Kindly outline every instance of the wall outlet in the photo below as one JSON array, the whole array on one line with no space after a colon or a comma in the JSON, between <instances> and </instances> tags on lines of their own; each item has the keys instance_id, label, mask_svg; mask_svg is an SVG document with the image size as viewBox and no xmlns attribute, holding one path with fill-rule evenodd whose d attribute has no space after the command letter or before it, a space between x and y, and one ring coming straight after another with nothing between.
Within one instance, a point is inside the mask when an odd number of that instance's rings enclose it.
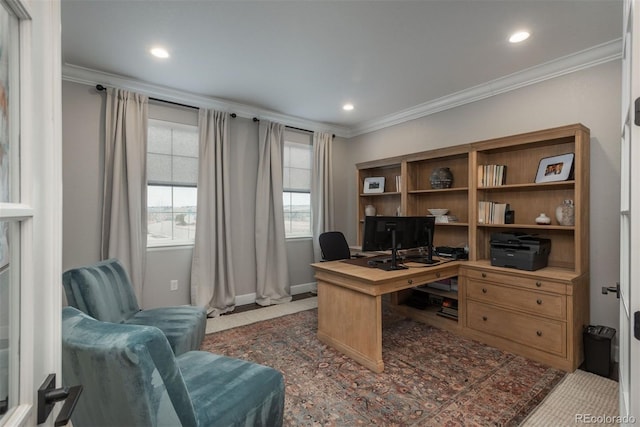
<instances>
[{"instance_id":1,"label":"wall outlet","mask_svg":"<svg viewBox=\"0 0 640 427\"><path fill-rule=\"evenodd\" d=\"M178 280L170 280L170 289L171 291L175 291L178 290Z\"/></svg>"}]
</instances>

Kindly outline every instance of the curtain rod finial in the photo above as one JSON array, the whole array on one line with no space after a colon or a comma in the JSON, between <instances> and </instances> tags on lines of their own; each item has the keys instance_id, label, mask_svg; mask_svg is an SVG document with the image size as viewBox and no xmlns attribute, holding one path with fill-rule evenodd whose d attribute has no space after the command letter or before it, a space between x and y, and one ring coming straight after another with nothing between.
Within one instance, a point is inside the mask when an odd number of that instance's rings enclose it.
<instances>
[{"instance_id":1,"label":"curtain rod finial","mask_svg":"<svg viewBox=\"0 0 640 427\"><path fill-rule=\"evenodd\" d=\"M99 91L106 91L106 87L102 86L104 85L99 84L97 85L96 86L96 90Z\"/></svg>"}]
</instances>

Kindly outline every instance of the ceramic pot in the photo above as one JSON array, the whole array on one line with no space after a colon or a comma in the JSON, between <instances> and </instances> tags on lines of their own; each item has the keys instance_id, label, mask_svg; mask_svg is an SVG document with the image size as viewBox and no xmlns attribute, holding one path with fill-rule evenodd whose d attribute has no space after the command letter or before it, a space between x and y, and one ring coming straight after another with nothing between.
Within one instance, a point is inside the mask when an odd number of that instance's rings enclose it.
<instances>
[{"instance_id":1,"label":"ceramic pot","mask_svg":"<svg viewBox=\"0 0 640 427\"><path fill-rule=\"evenodd\" d=\"M365 215L368 216L375 216L376 214L376 208L372 205L367 205L365 208Z\"/></svg>"},{"instance_id":2,"label":"ceramic pot","mask_svg":"<svg viewBox=\"0 0 640 427\"><path fill-rule=\"evenodd\" d=\"M550 218L544 213L540 213L540 214L535 220L535 221L537 224L546 225L551 223L551 218Z\"/></svg>"},{"instance_id":3,"label":"ceramic pot","mask_svg":"<svg viewBox=\"0 0 640 427\"><path fill-rule=\"evenodd\" d=\"M575 207L572 199L567 199L562 202L556 209L556 218L559 224L565 226L575 226Z\"/></svg>"},{"instance_id":4,"label":"ceramic pot","mask_svg":"<svg viewBox=\"0 0 640 427\"><path fill-rule=\"evenodd\" d=\"M451 188L453 181L453 175L448 167L441 167L443 168L438 168L433 171L430 177L430 184L433 189L440 189Z\"/></svg>"}]
</instances>

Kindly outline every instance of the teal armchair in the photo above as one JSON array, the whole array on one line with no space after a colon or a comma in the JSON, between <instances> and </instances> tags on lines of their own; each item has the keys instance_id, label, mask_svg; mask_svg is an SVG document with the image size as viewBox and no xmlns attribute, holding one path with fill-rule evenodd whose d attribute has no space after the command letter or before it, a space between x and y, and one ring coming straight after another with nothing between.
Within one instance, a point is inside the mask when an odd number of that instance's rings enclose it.
<instances>
[{"instance_id":1,"label":"teal armchair","mask_svg":"<svg viewBox=\"0 0 640 427\"><path fill-rule=\"evenodd\" d=\"M274 369L253 363L200 351L190 351L175 357L165 336L157 327L101 322L72 307L62 309L62 369L63 385L82 384L83 390L71 419L75 427L126 426L184 426L223 427L234 426L277 427L283 424L285 387L282 374Z\"/></svg>"},{"instance_id":2,"label":"teal armchair","mask_svg":"<svg viewBox=\"0 0 640 427\"><path fill-rule=\"evenodd\" d=\"M127 273L119 260L115 259L110 259L90 265L71 269L63 273L62 279L68 304L98 320L106 322L154 326L159 328L166 335L170 345L176 355L199 348L204 338L206 326L206 311L203 307L185 306L164 307L144 310L140 309Z\"/></svg>"}]
</instances>

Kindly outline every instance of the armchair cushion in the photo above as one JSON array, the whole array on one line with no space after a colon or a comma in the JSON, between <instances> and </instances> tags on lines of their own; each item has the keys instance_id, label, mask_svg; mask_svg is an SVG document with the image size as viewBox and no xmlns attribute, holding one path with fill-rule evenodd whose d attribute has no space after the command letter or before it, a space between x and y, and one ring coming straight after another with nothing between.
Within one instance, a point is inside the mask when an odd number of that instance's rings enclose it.
<instances>
[{"instance_id":1,"label":"armchair cushion","mask_svg":"<svg viewBox=\"0 0 640 427\"><path fill-rule=\"evenodd\" d=\"M106 322L154 326L163 331L167 337L170 345L176 355L192 350L197 350L204 339L206 324L206 311L204 307L184 306L164 307L146 310L141 310L137 300L128 276L122 264L116 259L110 259L87 266L70 269L63 274L63 284L69 305L76 308L98 320Z\"/></svg>"}]
</instances>

